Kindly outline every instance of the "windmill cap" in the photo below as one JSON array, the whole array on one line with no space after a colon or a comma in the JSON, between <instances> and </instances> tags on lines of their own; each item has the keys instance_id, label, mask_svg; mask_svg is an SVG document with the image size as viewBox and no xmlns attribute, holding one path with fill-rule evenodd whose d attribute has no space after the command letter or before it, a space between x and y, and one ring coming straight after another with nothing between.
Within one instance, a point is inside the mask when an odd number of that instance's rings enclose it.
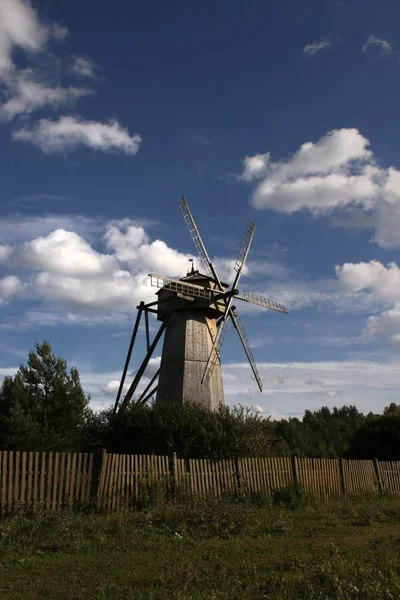
<instances>
[{"instance_id":1,"label":"windmill cap","mask_svg":"<svg viewBox=\"0 0 400 600\"><path fill-rule=\"evenodd\" d=\"M184 277L180 278L180 281L211 281L217 283L215 279L212 277L205 274L200 273L199 271L195 271L194 273L190 273L190 274ZM221 285L226 288L228 288L229 284L222 282L221 281Z\"/></svg>"}]
</instances>

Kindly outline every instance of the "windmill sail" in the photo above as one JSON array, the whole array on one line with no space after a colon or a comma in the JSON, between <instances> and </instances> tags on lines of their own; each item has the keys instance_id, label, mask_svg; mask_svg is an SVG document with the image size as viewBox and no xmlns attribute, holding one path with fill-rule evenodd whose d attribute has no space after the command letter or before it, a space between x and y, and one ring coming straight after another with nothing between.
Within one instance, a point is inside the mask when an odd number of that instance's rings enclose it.
<instances>
[{"instance_id":1,"label":"windmill sail","mask_svg":"<svg viewBox=\"0 0 400 600\"><path fill-rule=\"evenodd\" d=\"M231 289L236 289L238 283L242 272L243 267L247 258L248 254L255 230L255 223L248 221L241 246L235 264L236 275ZM211 363L213 360L215 349L218 343L221 330L221 327L218 331L212 347L203 377L203 381L206 381L206 376L210 368ZM228 298L227 296L225 311L222 317L224 322L229 314L233 319L234 317L231 307L233 298L231 294Z\"/></svg>"},{"instance_id":2,"label":"windmill sail","mask_svg":"<svg viewBox=\"0 0 400 600\"><path fill-rule=\"evenodd\" d=\"M233 310L233 323L237 331L243 347L251 367L259 388L262 392L262 383L261 378L257 369L253 354L249 344L245 330L241 321L237 313Z\"/></svg>"},{"instance_id":3,"label":"windmill sail","mask_svg":"<svg viewBox=\"0 0 400 600\"><path fill-rule=\"evenodd\" d=\"M286 308L281 304L250 292L244 291L242 296L236 294L235 298L242 300L246 302L261 306L275 311L287 314Z\"/></svg>"}]
</instances>

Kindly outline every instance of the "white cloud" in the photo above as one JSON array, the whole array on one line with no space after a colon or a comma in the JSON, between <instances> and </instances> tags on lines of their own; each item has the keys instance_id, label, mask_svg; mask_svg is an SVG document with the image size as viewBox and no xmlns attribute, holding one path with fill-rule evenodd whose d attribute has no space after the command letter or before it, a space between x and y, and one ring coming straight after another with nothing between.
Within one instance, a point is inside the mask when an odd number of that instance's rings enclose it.
<instances>
[{"instance_id":1,"label":"white cloud","mask_svg":"<svg viewBox=\"0 0 400 600\"><path fill-rule=\"evenodd\" d=\"M101 390L105 396L115 398L117 394L120 384L120 380L112 379L114 380L109 380L101 389ZM122 395L126 394L129 389L129 384L125 382L123 387L122 394Z\"/></svg>"},{"instance_id":2,"label":"white cloud","mask_svg":"<svg viewBox=\"0 0 400 600\"><path fill-rule=\"evenodd\" d=\"M23 288L21 281L15 276L8 276L0 279L0 305L6 301L7 301L21 292Z\"/></svg>"},{"instance_id":3,"label":"white cloud","mask_svg":"<svg viewBox=\"0 0 400 600\"><path fill-rule=\"evenodd\" d=\"M58 275L73 275L77 277L111 273L116 270L117 264L114 256L104 255L96 251L84 240L74 232L57 229L45 237L40 237L25 244L21 253L21 257L25 265L37 270L45 270Z\"/></svg>"},{"instance_id":4,"label":"white cloud","mask_svg":"<svg viewBox=\"0 0 400 600\"><path fill-rule=\"evenodd\" d=\"M94 150L103 151L120 151L134 156L138 151L142 141L140 136L136 134L131 134L116 121L105 123L90 121L68 116L64 116L57 120L41 119L32 129L24 128L13 133L13 140L30 142L37 146L46 153L72 150L81 146L86 146Z\"/></svg>"},{"instance_id":5,"label":"white cloud","mask_svg":"<svg viewBox=\"0 0 400 600\"><path fill-rule=\"evenodd\" d=\"M6 244L0 244L0 264L5 264L9 260L11 256L13 251L12 247Z\"/></svg>"},{"instance_id":6,"label":"white cloud","mask_svg":"<svg viewBox=\"0 0 400 600\"><path fill-rule=\"evenodd\" d=\"M400 300L400 270L396 263L391 263L386 267L377 260L373 260L367 263L363 262L359 263L346 263L341 266L337 266L335 270L340 282L353 292L359 292L363 290L370 290L374 297L379 300L388 302Z\"/></svg>"},{"instance_id":7,"label":"white cloud","mask_svg":"<svg viewBox=\"0 0 400 600\"><path fill-rule=\"evenodd\" d=\"M391 401L395 401L398 396L398 375L400 362L382 363L370 361L328 361L318 362L259 363L257 364L264 385L262 394L256 391L256 385L249 365L242 363L225 364L222 368L226 400L231 405L240 403L253 406L257 404L262 407L275 418L291 416L302 416L307 409L316 410L323 405L331 407L354 404L363 412L379 412Z\"/></svg>"},{"instance_id":8,"label":"white cloud","mask_svg":"<svg viewBox=\"0 0 400 600\"><path fill-rule=\"evenodd\" d=\"M68 306L78 309L88 309L92 311L113 310L117 312L121 310L129 310L133 313L139 300L153 300L155 289L150 287L147 274L134 276L127 271L118 270L106 276L87 278L83 278L75 276L67 276L61 277L57 274L48 272L38 273L34 283L34 291L46 301L51 301L61 305Z\"/></svg>"},{"instance_id":9,"label":"white cloud","mask_svg":"<svg viewBox=\"0 0 400 600\"><path fill-rule=\"evenodd\" d=\"M70 86L64 87L53 82L51 61L44 59L42 71L35 71L31 68L19 69L14 60L15 49L25 50L25 61L29 62L31 54L45 52L47 43L50 39L61 41L67 37L68 31L65 27L57 23L44 24L40 20L38 14L29 0L0 0L0 77L2 102L0 106L0 118L9 121L19 115L29 115L34 111L45 107L55 109L66 104L71 104L81 97L93 93L92 90ZM142 138L136 134L131 134L116 121L98 122L70 116L64 116L56 120L42 119L34 125L26 125L12 134L13 139L32 143L45 152L57 152L71 150L81 146L86 146L94 150L111 151L119 151L133 155L138 152ZM66 68L62 60L58 62L67 73L94 78L96 66L94 62L87 58L75 56L72 65Z\"/></svg>"},{"instance_id":10,"label":"white cloud","mask_svg":"<svg viewBox=\"0 0 400 600\"><path fill-rule=\"evenodd\" d=\"M332 43L328 38L324 39L322 38L321 40L305 45L303 49L303 56L306 57L312 56L319 52L320 51L329 47Z\"/></svg>"},{"instance_id":11,"label":"white cloud","mask_svg":"<svg viewBox=\"0 0 400 600\"><path fill-rule=\"evenodd\" d=\"M367 51L369 47L373 46L378 47L381 51L382 54L391 54L392 50L391 45L391 43L385 40L377 38L375 35L370 35L368 39L364 45L362 49L365 53Z\"/></svg>"},{"instance_id":12,"label":"white cloud","mask_svg":"<svg viewBox=\"0 0 400 600\"><path fill-rule=\"evenodd\" d=\"M182 276L186 274L188 263L188 259L194 257L191 255L185 255L167 246L165 242L158 240L151 242L143 228L132 224L128 219L120 221L113 221L108 225L105 237L106 239L108 248L114 251L117 258L122 262L129 264L131 269L136 270L138 264L143 269L168 276Z\"/></svg>"},{"instance_id":13,"label":"white cloud","mask_svg":"<svg viewBox=\"0 0 400 600\"><path fill-rule=\"evenodd\" d=\"M151 241L145 230L130 220L112 221L106 227L106 241L109 253L100 252L90 245L83 236L86 229L91 235L93 227L100 238L99 222L82 222L76 217L57 218L53 216L44 224L31 218L26 223L22 220L24 234L45 231L45 234L15 245L10 266L24 269L25 287L25 298L38 298L59 307L65 307L67 313L51 313L27 315L26 319L31 322L46 322L50 324L66 323L93 322L93 314L103 312L105 321L121 319L116 317L120 311L132 314L140 300L150 301L155 299L156 288L151 287L148 275L151 268L174 276L183 276L186 272L188 261L187 256L171 248L162 240ZM0 236L4 226L5 237L12 237L13 232L20 233L18 219L3 224L0 220ZM49 226L62 224L82 225L82 235L60 227L47 233ZM4 256L9 253L9 247L5 245ZM80 322L80 312L86 315Z\"/></svg>"},{"instance_id":14,"label":"white cloud","mask_svg":"<svg viewBox=\"0 0 400 600\"><path fill-rule=\"evenodd\" d=\"M386 266L374 260L367 263L348 263L336 267L336 274L341 284L355 294L355 302L359 294L367 294L375 302L380 304L382 313L370 316L367 320L364 335L367 339L371 338L388 337L394 345L400 345L400 269L396 263L390 263Z\"/></svg>"},{"instance_id":15,"label":"white cloud","mask_svg":"<svg viewBox=\"0 0 400 600\"><path fill-rule=\"evenodd\" d=\"M12 55L15 48L19 48L29 53L35 53L43 50L48 39L53 35L57 36L58 29L53 29L40 23L36 10L32 6L29 0L1 0L0 5L0 75L8 72L13 69L13 64Z\"/></svg>"},{"instance_id":16,"label":"white cloud","mask_svg":"<svg viewBox=\"0 0 400 600\"><path fill-rule=\"evenodd\" d=\"M158 370L160 367L161 360L161 356L155 356L157 357L152 357L149 361L145 373L146 380L150 381L156 374Z\"/></svg>"},{"instance_id":17,"label":"white cloud","mask_svg":"<svg viewBox=\"0 0 400 600\"><path fill-rule=\"evenodd\" d=\"M260 209L270 209L289 214L299 211L306 210L317 216L330 214L333 210L357 208L369 214L369 223L375 227L374 241L383 247L388 248L400 245L400 171L393 167L385 169L378 166L369 147L369 141L356 129L342 129L331 131L315 143L309 142L304 144L287 161L271 162L269 153L244 158L241 179L248 181L257 181L251 200L254 207Z\"/></svg>"},{"instance_id":18,"label":"white cloud","mask_svg":"<svg viewBox=\"0 0 400 600\"><path fill-rule=\"evenodd\" d=\"M246 156L243 162L244 169L241 178L246 181L252 181L259 178L264 176L267 172L267 168L271 155L269 151L268 153L264 154L257 154L253 156Z\"/></svg>"},{"instance_id":19,"label":"white cloud","mask_svg":"<svg viewBox=\"0 0 400 600\"><path fill-rule=\"evenodd\" d=\"M103 313L105 324L114 319L121 321L120 311L133 311L140 300L153 301L156 289L150 286L148 272L157 272L174 277L182 277L187 271L189 260L193 255L181 253L158 239L152 241L143 226L129 219L115 220L105 223L95 219L87 219L76 216L49 216L41 219L33 217L26 219L16 217L0 221L0 235L5 241L15 242L8 267L24 269L25 298L40 298L58 307L64 307L64 312L29 310L24 319L30 323L75 324L86 321L89 325L96 322L96 314ZM341 311L368 311L382 304L382 300L368 293L351 290L339 285L338 279L329 278L312 281L300 281L287 267L258 259L249 263L244 274L250 284L252 277L260 274L272 277L267 286L259 286L251 291L282 303L291 311L316 306L329 306L330 310ZM233 258L213 258L222 279L231 279L233 272ZM260 309L251 304L240 303L240 311L250 313ZM99 251L92 244L101 240L104 229L105 251ZM3 257L9 256L11 245L6 245ZM248 288L245 281L240 288Z\"/></svg>"},{"instance_id":20,"label":"white cloud","mask_svg":"<svg viewBox=\"0 0 400 600\"><path fill-rule=\"evenodd\" d=\"M45 106L50 106L54 108L66 104L71 104L83 96L94 93L91 90L83 88L52 86L43 81L30 69L17 72L8 78L8 97L7 101L0 105L0 117L4 120L10 120L20 114L29 114L36 110Z\"/></svg>"},{"instance_id":21,"label":"white cloud","mask_svg":"<svg viewBox=\"0 0 400 600\"><path fill-rule=\"evenodd\" d=\"M89 58L80 56L74 56L72 65L71 70L73 73L82 77L86 77L95 78L96 76L97 65Z\"/></svg>"}]
</instances>

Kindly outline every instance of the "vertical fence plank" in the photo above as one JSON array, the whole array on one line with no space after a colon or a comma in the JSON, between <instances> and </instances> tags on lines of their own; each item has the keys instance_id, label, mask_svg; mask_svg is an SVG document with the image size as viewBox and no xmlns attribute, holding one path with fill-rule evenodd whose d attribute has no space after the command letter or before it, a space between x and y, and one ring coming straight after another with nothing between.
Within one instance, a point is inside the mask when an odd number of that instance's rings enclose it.
<instances>
[{"instance_id":1,"label":"vertical fence plank","mask_svg":"<svg viewBox=\"0 0 400 600\"><path fill-rule=\"evenodd\" d=\"M3 450L2 455L2 463L1 486L1 509L3 514L6 510L7 498L7 483L8 461L8 452Z\"/></svg>"},{"instance_id":2,"label":"vertical fence plank","mask_svg":"<svg viewBox=\"0 0 400 600\"><path fill-rule=\"evenodd\" d=\"M76 474L76 478L75 493L74 492L75 500L75 504L78 506L80 503L80 498L82 483L82 453L78 453L77 468Z\"/></svg>"},{"instance_id":3,"label":"vertical fence plank","mask_svg":"<svg viewBox=\"0 0 400 600\"><path fill-rule=\"evenodd\" d=\"M26 469L27 463L27 454L26 452L22 452L21 461L21 475L20 482L21 480L20 489L20 495L19 500L23 506L26 502L25 491L26 493L26 485L27 473Z\"/></svg>"},{"instance_id":4,"label":"vertical fence plank","mask_svg":"<svg viewBox=\"0 0 400 600\"><path fill-rule=\"evenodd\" d=\"M107 461L105 466L106 472L105 471L104 486L104 491L102 499L102 505L105 510L107 509L107 505L110 492L110 490L111 467L113 458L113 454L107 454L106 459L107 457Z\"/></svg>"},{"instance_id":5,"label":"vertical fence plank","mask_svg":"<svg viewBox=\"0 0 400 600\"><path fill-rule=\"evenodd\" d=\"M62 508L64 504L64 500L65 480L65 476L66 476L65 472L66 466L65 467L66 461L66 453L62 452L60 456L60 470L58 490L58 508Z\"/></svg>"},{"instance_id":6,"label":"vertical fence plank","mask_svg":"<svg viewBox=\"0 0 400 600\"><path fill-rule=\"evenodd\" d=\"M8 507L9 510L12 506L13 494L13 471L14 453L13 451L9 451L8 456L9 460L8 461Z\"/></svg>"},{"instance_id":7,"label":"vertical fence plank","mask_svg":"<svg viewBox=\"0 0 400 600\"><path fill-rule=\"evenodd\" d=\"M17 504L19 500L20 475L20 453L21 452L17 451L14 454L14 466L13 497L13 504Z\"/></svg>"},{"instance_id":8,"label":"vertical fence plank","mask_svg":"<svg viewBox=\"0 0 400 600\"><path fill-rule=\"evenodd\" d=\"M88 453L84 453L83 456L82 464L81 483L80 496L79 500L80 502L80 506L83 506L86 500L86 494L88 474L87 475L88 463ZM99 489L100 494L102 493L102 489Z\"/></svg>"},{"instance_id":9,"label":"vertical fence plank","mask_svg":"<svg viewBox=\"0 0 400 600\"><path fill-rule=\"evenodd\" d=\"M46 466L46 452L42 452L41 455L40 479L39 501L42 506L45 504L45 488Z\"/></svg>"},{"instance_id":10,"label":"vertical fence plank","mask_svg":"<svg viewBox=\"0 0 400 600\"><path fill-rule=\"evenodd\" d=\"M71 463L72 457L70 452L69 451L66 455L65 479L64 497L64 501L65 505L69 504L70 489L71 479Z\"/></svg>"},{"instance_id":11,"label":"vertical fence plank","mask_svg":"<svg viewBox=\"0 0 400 600\"><path fill-rule=\"evenodd\" d=\"M73 506L74 498L74 491L76 476L76 466L77 454L73 452L72 457L71 465L70 484L69 491L68 502L70 506Z\"/></svg>"},{"instance_id":12,"label":"vertical fence plank","mask_svg":"<svg viewBox=\"0 0 400 600\"><path fill-rule=\"evenodd\" d=\"M52 494L51 507L54 511L57 507L57 487L59 484L59 453L57 452L54 456L53 482Z\"/></svg>"},{"instance_id":13,"label":"vertical fence plank","mask_svg":"<svg viewBox=\"0 0 400 600\"><path fill-rule=\"evenodd\" d=\"M114 510L115 506L115 487L116 481L115 483L116 475L117 455L113 453L112 467L110 483L110 495L109 508L110 510Z\"/></svg>"},{"instance_id":14,"label":"vertical fence plank","mask_svg":"<svg viewBox=\"0 0 400 600\"><path fill-rule=\"evenodd\" d=\"M46 510L49 510L51 506L51 502L52 482L53 471L52 470L53 457L53 453L50 452L48 456L47 474L46 481Z\"/></svg>"},{"instance_id":15,"label":"vertical fence plank","mask_svg":"<svg viewBox=\"0 0 400 600\"><path fill-rule=\"evenodd\" d=\"M32 502L33 490L33 485L32 487L33 479L33 460L34 456L33 452L29 452L28 455L28 461L27 482L27 496L26 500L28 504Z\"/></svg>"},{"instance_id":16,"label":"vertical fence plank","mask_svg":"<svg viewBox=\"0 0 400 600\"><path fill-rule=\"evenodd\" d=\"M94 457L93 453L90 453L89 456L88 468L87 479L86 496L85 500L86 504L89 504L90 500L91 488L92 490L93 471Z\"/></svg>"},{"instance_id":17,"label":"vertical fence plank","mask_svg":"<svg viewBox=\"0 0 400 600\"><path fill-rule=\"evenodd\" d=\"M36 506L38 502L39 486L40 466L39 468L40 462L40 453L35 451L34 456L34 468L33 489L33 502L35 506Z\"/></svg>"}]
</instances>

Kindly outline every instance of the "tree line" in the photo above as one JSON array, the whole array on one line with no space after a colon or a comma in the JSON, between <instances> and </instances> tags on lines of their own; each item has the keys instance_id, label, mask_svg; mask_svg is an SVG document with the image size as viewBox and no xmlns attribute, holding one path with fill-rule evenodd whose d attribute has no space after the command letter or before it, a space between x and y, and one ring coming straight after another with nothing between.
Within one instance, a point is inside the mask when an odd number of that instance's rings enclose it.
<instances>
[{"instance_id":1,"label":"tree line","mask_svg":"<svg viewBox=\"0 0 400 600\"><path fill-rule=\"evenodd\" d=\"M35 344L35 349L29 353L26 366L22 364L14 377L5 377L0 388L0 450L43 451L93 451L104 447L109 452L136 454L170 454L175 451L181 458L230 458L236 456L284 456L369 459L375 457L381 460L400 460L400 405L392 403L380 414L362 414L354 405L330 409L325 407L315 411L306 410L302 419L295 418L271 420L240 406L231 408L225 407L212 413L195 404L188 403L183 406L162 402L143 405L131 400L123 414L114 415L111 407L95 414L90 407L90 398L83 390L77 368L68 369L67 360L55 356L49 343Z\"/></svg>"}]
</instances>

